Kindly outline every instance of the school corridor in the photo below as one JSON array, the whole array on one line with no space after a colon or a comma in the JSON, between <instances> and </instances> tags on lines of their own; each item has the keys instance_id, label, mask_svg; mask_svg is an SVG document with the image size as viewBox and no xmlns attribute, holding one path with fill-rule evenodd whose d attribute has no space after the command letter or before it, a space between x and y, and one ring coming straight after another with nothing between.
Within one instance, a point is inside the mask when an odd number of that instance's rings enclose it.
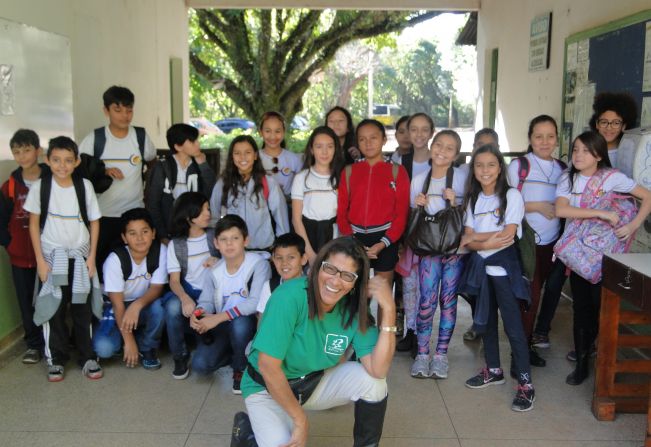
<instances>
[{"instance_id":1,"label":"school corridor","mask_svg":"<svg viewBox=\"0 0 651 447\"><path fill-rule=\"evenodd\" d=\"M171 375L172 359L163 352L161 371L128 370L117 360L103 363L105 377L97 381L88 380L69 362L64 382L48 384L44 364L26 365L21 364L22 348L21 344L0 356L0 447L104 446L175 447L229 447L233 415L244 408L242 397L231 394L231 370L225 368L207 379L192 375L186 380L174 380ZM407 353L397 353L389 378L389 403L381 446L389 447L589 447L639 447L643 442L646 425L645 415L618 414L615 422L598 422L590 411L594 373L582 386L574 387L564 384L572 365L564 357L570 348L571 303L563 298L552 328L550 349L539 351L547 360L547 368L533 368L533 379L537 393L534 410L526 413L514 413L510 408L516 382L507 377L506 384L479 390L468 389L463 384L482 364L479 342L464 342L461 335L470 323L469 306L460 299L458 325L449 349L450 373L448 380L414 379L408 375L412 360ZM310 413L310 447L343 446L352 445L353 405L332 410ZM501 347L502 365L508 369L509 355L508 343L503 333Z\"/></svg>"}]
</instances>

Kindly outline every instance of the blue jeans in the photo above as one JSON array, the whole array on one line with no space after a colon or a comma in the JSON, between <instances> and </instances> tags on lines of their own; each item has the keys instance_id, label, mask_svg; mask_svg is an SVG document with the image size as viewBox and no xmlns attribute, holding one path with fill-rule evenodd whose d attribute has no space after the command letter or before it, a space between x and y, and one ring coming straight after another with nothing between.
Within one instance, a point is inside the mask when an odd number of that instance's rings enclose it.
<instances>
[{"instance_id":1,"label":"blue jeans","mask_svg":"<svg viewBox=\"0 0 651 447\"><path fill-rule=\"evenodd\" d=\"M168 340L170 351L175 359L188 354L187 347L185 341L185 333L189 331L189 319L183 315L181 301L174 292L169 291L160 300L165 312L165 322L167 330ZM181 280L181 284L185 292L196 302L201 293L201 290L196 289L184 280Z\"/></svg>"},{"instance_id":2,"label":"blue jeans","mask_svg":"<svg viewBox=\"0 0 651 447\"><path fill-rule=\"evenodd\" d=\"M164 325L164 310L160 299L157 299L140 311L137 330L135 332L135 337L139 352L147 352L155 350L159 347ZM96 332L93 337L93 347L97 355L101 358L110 358L120 351L123 343L122 337L114 319L112 316L113 311L110 304L105 304L105 308L104 315ZM131 302L125 302L125 310L133 301Z\"/></svg>"},{"instance_id":3,"label":"blue jeans","mask_svg":"<svg viewBox=\"0 0 651 447\"><path fill-rule=\"evenodd\" d=\"M250 315L246 316L241 316L234 319L220 324L208 332L213 336L213 343L209 344L205 344L203 337L200 337L197 348L192 358L192 370L200 374L209 374L230 363L235 372L240 372L245 369L247 360L245 354L246 347L255 334L257 323L256 315Z\"/></svg>"}]
</instances>

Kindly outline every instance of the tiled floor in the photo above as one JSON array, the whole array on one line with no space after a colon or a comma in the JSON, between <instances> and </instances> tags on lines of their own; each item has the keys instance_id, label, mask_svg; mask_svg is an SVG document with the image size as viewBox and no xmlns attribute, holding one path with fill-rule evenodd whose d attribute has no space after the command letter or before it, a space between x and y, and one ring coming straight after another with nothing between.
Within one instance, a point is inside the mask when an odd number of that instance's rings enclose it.
<instances>
[{"instance_id":1,"label":"tiled floor","mask_svg":"<svg viewBox=\"0 0 651 447\"><path fill-rule=\"evenodd\" d=\"M161 371L127 370L116 361L104 363L105 377L98 381L87 380L70 364L64 382L51 384L46 381L44 364L25 366L20 361L18 348L0 363L0 446L157 446L218 447L230 445L230 429L234 413L244 408L241 397L232 395L230 370L224 370L207 379L191 375L186 381L177 381L171 378L172 361L164 355ZM469 390L462 383L482 365L478 342L462 342L461 335L470 322L468 306L460 300L458 326L449 350L450 378L441 381L412 379L409 375L411 359L402 352L396 355L389 379L390 398L382 445L388 447L518 447L522 446L543 447L637 447L643 444L646 420L644 415L618 415L614 422L597 422L590 412L592 378L581 386L571 387L563 382L572 365L563 358L570 347L570 303L563 300L554 324L551 350L540 350L548 362L548 367L534 369L533 374L537 395L534 411L518 414L511 411L510 404L514 391L514 382L508 378L506 385L479 390ZM308 445L321 447L352 445L352 405L342 408L310 414L310 439ZM508 368L509 351L507 340L502 336L502 358Z\"/></svg>"}]
</instances>

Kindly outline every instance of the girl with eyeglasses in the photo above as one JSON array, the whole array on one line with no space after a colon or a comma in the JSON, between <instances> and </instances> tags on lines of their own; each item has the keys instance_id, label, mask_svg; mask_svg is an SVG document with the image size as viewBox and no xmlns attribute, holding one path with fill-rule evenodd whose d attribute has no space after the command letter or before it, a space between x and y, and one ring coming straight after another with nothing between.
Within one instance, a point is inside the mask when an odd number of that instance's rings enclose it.
<instances>
[{"instance_id":1,"label":"girl with eyeglasses","mask_svg":"<svg viewBox=\"0 0 651 447\"><path fill-rule=\"evenodd\" d=\"M271 296L252 345L248 366L242 382L242 390L257 445L264 447L284 445L306 445L309 426L305 410L323 410L355 401L353 444L363 446L379 445L387 403L387 376L395 349L395 308L390 283L378 276L369 280L369 261L363 248L352 236L331 240L320 250L308 277L290 280L280 285ZM378 327L374 326L368 311L368 298L376 299L382 312ZM348 346L353 346L359 361L342 361Z\"/></svg>"},{"instance_id":2,"label":"girl with eyeglasses","mask_svg":"<svg viewBox=\"0 0 651 447\"><path fill-rule=\"evenodd\" d=\"M325 243L333 239L337 212L337 192L339 184L339 177L344 164L344 160L336 134L328 126L320 126L313 131L306 146L305 155L304 169L296 175L292 188L292 218L294 229L305 241L305 252L311 266L314 261L316 254Z\"/></svg>"},{"instance_id":3,"label":"girl with eyeglasses","mask_svg":"<svg viewBox=\"0 0 651 447\"><path fill-rule=\"evenodd\" d=\"M597 132L603 136L607 143L608 147L608 155L610 159L610 163L612 167L617 167L617 152L624 130L635 127L637 118L637 105L634 99L628 94L623 92L617 93L605 92L597 95L593 104L594 113L590 120L589 125L592 130Z\"/></svg>"},{"instance_id":4,"label":"girl with eyeglasses","mask_svg":"<svg viewBox=\"0 0 651 447\"><path fill-rule=\"evenodd\" d=\"M271 175L280 186L284 194L288 201L290 196L293 179L295 174L301 170L302 164L301 156L284 148L286 144L284 139L286 130L284 117L279 112L269 111L262 116L259 127L259 133L263 140L262 149L260 153L260 158L267 175Z\"/></svg>"},{"instance_id":5,"label":"girl with eyeglasses","mask_svg":"<svg viewBox=\"0 0 651 447\"><path fill-rule=\"evenodd\" d=\"M529 290L527 282L522 276L522 268L518 251L515 245L515 238L522 235L522 221L525 209L522 197L516 188L509 188L504 160L498 149L491 145L485 145L476 150L471 159L472 175L468 177L467 190L464 202L466 208L465 231L461 244L472 251L467 261L460 283L459 291L476 297L476 307L474 317L474 330L482 336L486 365L479 374L467 380L465 384L468 388L477 389L506 383L500 363L498 327L498 308L510 344L518 386L511 407L513 411L522 412L532 410L535 397L530 371L528 343L523 328L519 300L529 301Z\"/></svg>"},{"instance_id":6,"label":"girl with eyeglasses","mask_svg":"<svg viewBox=\"0 0 651 447\"><path fill-rule=\"evenodd\" d=\"M248 249L254 250L269 251L276 236L289 232L289 225L287 205L281 188L271 175L266 174L259 157L260 152L254 138L248 135L242 135L232 139L228 152L222 177L218 180L213 189L210 201L210 208L213 213L213 222L227 214L236 214L245 220L250 234Z\"/></svg>"}]
</instances>

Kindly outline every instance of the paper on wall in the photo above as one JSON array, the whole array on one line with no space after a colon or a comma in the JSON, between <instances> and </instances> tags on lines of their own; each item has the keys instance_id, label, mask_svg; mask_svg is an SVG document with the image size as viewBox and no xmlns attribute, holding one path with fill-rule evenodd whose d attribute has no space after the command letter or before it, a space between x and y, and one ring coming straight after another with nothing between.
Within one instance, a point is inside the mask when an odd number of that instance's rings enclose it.
<instances>
[{"instance_id":1,"label":"paper on wall","mask_svg":"<svg viewBox=\"0 0 651 447\"><path fill-rule=\"evenodd\" d=\"M642 100L641 120L640 127L651 127L651 97L643 97Z\"/></svg>"},{"instance_id":2,"label":"paper on wall","mask_svg":"<svg viewBox=\"0 0 651 447\"><path fill-rule=\"evenodd\" d=\"M646 22L645 46L644 67L643 74L642 91L644 92L651 91L651 22Z\"/></svg>"},{"instance_id":3,"label":"paper on wall","mask_svg":"<svg viewBox=\"0 0 651 447\"><path fill-rule=\"evenodd\" d=\"M567 56L566 71L572 71L576 69L578 60L577 61L578 53L577 55L578 48L578 44L579 43L575 42L568 45L567 50Z\"/></svg>"}]
</instances>

